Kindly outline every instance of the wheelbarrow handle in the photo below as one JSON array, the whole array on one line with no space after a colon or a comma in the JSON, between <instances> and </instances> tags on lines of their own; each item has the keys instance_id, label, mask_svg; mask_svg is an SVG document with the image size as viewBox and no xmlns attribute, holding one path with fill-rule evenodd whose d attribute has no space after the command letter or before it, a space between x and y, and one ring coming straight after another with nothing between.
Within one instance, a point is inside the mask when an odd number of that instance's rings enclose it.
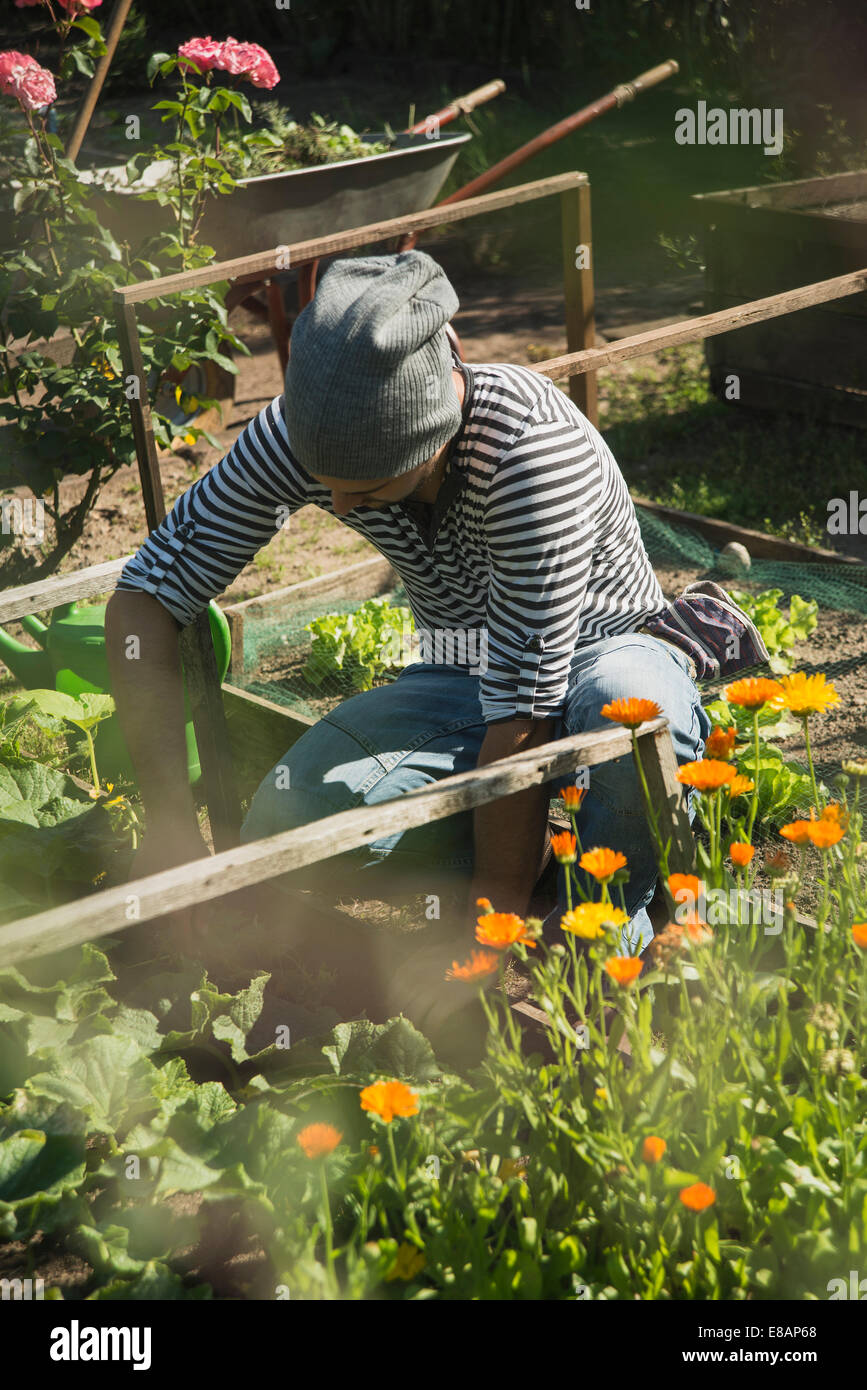
<instances>
[{"instance_id":1,"label":"wheelbarrow handle","mask_svg":"<svg viewBox=\"0 0 867 1390\"><path fill-rule=\"evenodd\" d=\"M457 109L461 113L466 113L491 100L502 93L505 89L506 83L501 79L494 79L482 85L463 96L457 98L448 105Z\"/></svg>"},{"instance_id":2,"label":"wheelbarrow handle","mask_svg":"<svg viewBox=\"0 0 867 1390\"><path fill-rule=\"evenodd\" d=\"M634 99L636 95L660 83L679 71L679 65L676 60L669 60L644 72L630 82L620 84L612 90L616 98L618 107L629 101Z\"/></svg>"},{"instance_id":3,"label":"wheelbarrow handle","mask_svg":"<svg viewBox=\"0 0 867 1390\"><path fill-rule=\"evenodd\" d=\"M456 98L439 111L430 115L409 128L407 133L414 134L427 133L432 127L447 124L462 114L466 114L481 105L493 99L505 90L505 82L499 78L486 83L463 96Z\"/></svg>"}]
</instances>

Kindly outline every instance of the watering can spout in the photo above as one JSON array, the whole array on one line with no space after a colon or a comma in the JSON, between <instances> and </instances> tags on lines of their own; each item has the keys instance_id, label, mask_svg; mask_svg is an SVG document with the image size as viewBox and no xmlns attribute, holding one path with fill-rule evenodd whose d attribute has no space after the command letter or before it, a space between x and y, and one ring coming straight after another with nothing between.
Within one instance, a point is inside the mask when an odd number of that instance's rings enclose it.
<instances>
[{"instance_id":1,"label":"watering can spout","mask_svg":"<svg viewBox=\"0 0 867 1390\"><path fill-rule=\"evenodd\" d=\"M0 626L0 659L11 671L17 680L25 687L31 689L53 688L55 683L53 667L48 654L43 651L36 651L13 638ZM39 640L39 635L34 632L34 636Z\"/></svg>"}]
</instances>

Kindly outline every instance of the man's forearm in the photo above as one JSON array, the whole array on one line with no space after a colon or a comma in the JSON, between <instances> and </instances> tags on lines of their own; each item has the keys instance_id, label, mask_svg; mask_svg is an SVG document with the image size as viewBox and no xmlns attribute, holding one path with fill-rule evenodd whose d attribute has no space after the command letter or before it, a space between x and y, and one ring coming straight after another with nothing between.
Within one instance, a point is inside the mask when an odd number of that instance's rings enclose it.
<instances>
[{"instance_id":1,"label":"man's forearm","mask_svg":"<svg viewBox=\"0 0 867 1390\"><path fill-rule=\"evenodd\" d=\"M181 818L195 824L195 808L188 780L183 691L177 622L158 601L148 594L119 591L112 598L106 611L106 650L119 721L131 756L144 806L150 818Z\"/></svg>"},{"instance_id":2,"label":"man's forearm","mask_svg":"<svg viewBox=\"0 0 867 1390\"><path fill-rule=\"evenodd\" d=\"M550 792L543 786L535 786L508 797L477 807L474 813L475 862L468 900L468 909L472 919L478 914L475 905L477 897L488 897L496 911L525 914L541 869L545 843ZM480 768L500 759L550 741L553 736L553 720L519 721L492 727L486 736L476 765Z\"/></svg>"}]
</instances>

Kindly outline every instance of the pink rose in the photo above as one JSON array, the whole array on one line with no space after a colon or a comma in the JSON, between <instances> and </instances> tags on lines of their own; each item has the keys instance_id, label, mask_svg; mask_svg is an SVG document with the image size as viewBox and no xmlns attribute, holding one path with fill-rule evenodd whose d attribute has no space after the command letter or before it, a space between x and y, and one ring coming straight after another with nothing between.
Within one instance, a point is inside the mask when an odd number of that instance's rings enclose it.
<instances>
[{"instance_id":1,"label":"pink rose","mask_svg":"<svg viewBox=\"0 0 867 1390\"><path fill-rule=\"evenodd\" d=\"M203 73L221 65L221 58L224 45L208 36L203 38L194 38L181 45L178 50L179 57L182 61L186 59L194 63Z\"/></svg>"},{"instance_id":2,"label":"pink rose","mask_svg":"<svg viewBox=\"0 0 867 1390\"><path fill-rule=\"evenodd\" d=\"M233 75L246 76L256 87L271 89L280 81L279 74L273 61L265 49L254 43L241 43L229 36L222 46L222 52L218 66Z\"/></svg>"},{"instance_id":3,"label":"pink rose","mask_svg":"<svg viewBox=\"0 0 867 1390\"><path fill-rule=\"evenodd\" d=\"M90 10L94 9L102 4L102 0L57 0L61 7L67 11L75 11L80 8ZM15 6L21 8L46 3L46 0L14 0Z\"/></svg>"},{"instance_id":4,"label":"pink rose","mask_svg":"<svg viewBox=\"0 0 867 1390\"><path fill-rule=\"evenodd\" d=\"M30 56L14 51L0 52L0 92L14 97L25 110L29 111L52 104L56 99L56 88L52 74L41 66Z\"/></svg>"}]
</instances>

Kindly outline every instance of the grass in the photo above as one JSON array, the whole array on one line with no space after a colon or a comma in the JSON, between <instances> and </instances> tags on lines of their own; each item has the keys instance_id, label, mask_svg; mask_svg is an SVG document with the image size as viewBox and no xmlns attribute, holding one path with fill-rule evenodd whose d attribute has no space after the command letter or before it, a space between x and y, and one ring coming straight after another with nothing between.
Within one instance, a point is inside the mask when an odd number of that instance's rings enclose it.
<instances>
[{"instance_id":1,"label":"grass","mask_svg":"<svg viewBox=\"0 0 867 1390\"><path fill-rule=\"evenodd\" d=\"M701 344L669 349L631 369L629 364L600 373L600 426L630 486L640 494L665 505L717 517L801 543L830 546L826 527L829 491L844 496L863 480L863 435L859 430L817 422L807 417L753 411L739 405L719 402L711 393Z\"/></svg>"}]
</instances>

